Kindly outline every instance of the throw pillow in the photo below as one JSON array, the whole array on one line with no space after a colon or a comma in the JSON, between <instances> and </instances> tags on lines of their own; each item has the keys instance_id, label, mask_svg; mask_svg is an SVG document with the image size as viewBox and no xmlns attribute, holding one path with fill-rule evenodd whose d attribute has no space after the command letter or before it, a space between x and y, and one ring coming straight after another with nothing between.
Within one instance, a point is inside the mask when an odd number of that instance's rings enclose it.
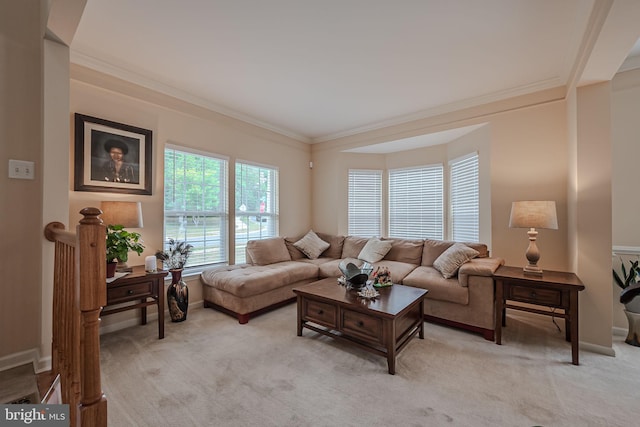
<instances>
[{"instance_id":1,"label":"throw pillow","mask_svg":"<svg viewBox=\"0 0 640 427\"><path fill-rule=\"evenodd\" d=\"M375 238L370 238L367 242L358 255L358 259L373 263L377 262L383 259L386 254L391 250L392 245L392 241L383 241L379 239Z\"/></svg>"},{"instance_id":2,"label":"throw pillow","mask_svg":"<svg viewBox=\"0 0 640 427\"><path fill-rule=\"evenodd\" d=\"M456 275L460 266L479 255L479 252L461 243L456 243L445 251L434 261L433 266L436 269L447 279Z\"/></svg>"},{"instance_id":3,"label":"throw pillow","mask_svg":"<svg viewBox=\"0 0 640 427\"><path fill-rule=\"evenodd\" d=\"M260 240L251 240L247 242L246 251L247 259L248 263L255 265L267 265L279 262L287 261L291 261L290 254L285 245L284 238L280 237L274 237Z\"/></svg>"},{"instance_id":4,"label":"throw pillow","mask_svg":"<svg viewBox=\"0 0 640 427\"><path fill-rule=\"evenodd\" d=\"M316 233L311 229L305 236L293 244L297 248L301 251L310 259L317 259L325 250L329 248L330 244L319 238Z\"/></svg>"}]
</instances>

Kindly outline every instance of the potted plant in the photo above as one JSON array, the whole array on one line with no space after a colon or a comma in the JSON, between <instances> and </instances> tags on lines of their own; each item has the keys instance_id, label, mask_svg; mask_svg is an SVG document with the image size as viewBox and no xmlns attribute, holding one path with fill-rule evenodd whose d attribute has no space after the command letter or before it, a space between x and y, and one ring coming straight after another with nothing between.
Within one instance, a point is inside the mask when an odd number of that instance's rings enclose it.
<instances>
[{"instance_id":1,"label":"potted plant","mask_svg":"<svg viewBox=\"0 0 640 427\"><path fill-rule=\"evenodd\" d=\"M629 260L629 269L626 268L623 260L621 260L620 269L622 274L622 278L615 269L612 270L615 283L622 289L620 297L620 302L624 304L627 310L636 313L640 313L640 298L636 300L635 297L640 291L640 284L637 283L640 276L640 260Z\"/></svg>"},{"instance_id":2,"label":"potted plant","mask_svg":"<svg viewBox=\"0 0 640 427\"><path fill-rule=\"evenodd\" d=\"M172 322L180 322L186 320L188 305L188 288L182 277L182 272L193 249L193 245L186 243L188 242L169 239L168 250L158 250L155 255L157 259L162 261L165 268L168 268L172 275L172 281L167 290L167 302Z\"/></svg>"},{"instance_id":3,"label":"potted plant","mask_svg":"<svg viewBox=\"0 0 640 427\"><path fill-rule=\"evenodd\" d=\"M639 266L640 260L629 260L629 271L626 270L624 261L621 261L621 266L622 278L613 268L613 276L616 283L622 290L620 296L620 302L625 305L625 313L627 317L629 325L628 333L625 342L635 346L640 346L640 298L636 298L640 293L640 283L637 282L640 277L640 270Z\"/></svg>"},{"instance_id":4,"label":"potted plant","mask_svg":"<svg viewBox=\"0 0 640 427\"><path fill-rule=\"evenodd\" d=\"M115 273L115 267L113 266L116 261L123 264L125 268L128 260L128 254L131 250L139 255L143 252L144 248L140 234L135 232L130 232L124 229L123 225L108 225L106 236L106 261L108 265L107 277L113 277L113 274L110 275L110 269Z\"/></svg>"}]
</instances>

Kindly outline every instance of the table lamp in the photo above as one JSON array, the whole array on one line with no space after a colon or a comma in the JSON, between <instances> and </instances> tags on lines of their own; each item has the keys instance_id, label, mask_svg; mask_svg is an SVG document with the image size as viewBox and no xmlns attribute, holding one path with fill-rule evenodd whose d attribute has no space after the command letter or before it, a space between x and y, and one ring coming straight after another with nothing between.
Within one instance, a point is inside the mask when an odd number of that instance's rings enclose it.
<instances>
[{"instance_id":1,"label":"table lamp","mask_svg":"<svg viewBox=\"0 0 640 427\"><path fill-rule=\"evenodd\" d=\"M509 226L511 228L529 228L528 234L529 238L529 245L526 252L526 257L529 263L523 269L525 274L536 275L542 275L543 271L536 265L541 256L536 244L536 241L538 233L535 228L558 229L555 201L517 201L512 203Z\"/></svg>"}]
</instances>

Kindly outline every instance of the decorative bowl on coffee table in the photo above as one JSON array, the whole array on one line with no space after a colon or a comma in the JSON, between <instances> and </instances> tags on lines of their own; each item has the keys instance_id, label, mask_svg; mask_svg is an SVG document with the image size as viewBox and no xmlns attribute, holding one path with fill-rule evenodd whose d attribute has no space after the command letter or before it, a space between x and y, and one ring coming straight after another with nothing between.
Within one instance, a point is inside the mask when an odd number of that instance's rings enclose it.
<instances>
[{"instance_id":1,"label":"decorative bowl on coffee table","mask_svg":"<svg viewBox=\"0 0 640 427\"><path fill-rule=\"evenodd\" d=\"M353 261L342 260L339 265L340 270L344 276L346 285L351 289L355 290L359 290L366 285L370 275L373 270L373 265L365 261L359 260L351 260Z\"/></svg>"}]
</instances>

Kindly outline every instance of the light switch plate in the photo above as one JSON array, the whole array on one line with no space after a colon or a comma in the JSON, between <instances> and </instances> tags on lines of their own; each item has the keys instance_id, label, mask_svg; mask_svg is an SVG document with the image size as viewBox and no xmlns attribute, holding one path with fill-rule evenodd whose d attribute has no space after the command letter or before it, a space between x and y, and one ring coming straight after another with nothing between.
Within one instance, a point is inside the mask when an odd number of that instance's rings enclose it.
<instances>
[{"instance_id":1,"label":"light switch plate","mask_svg":"<svg viewBox=\"0 0 640 427\"><path fill-rule=\"evenodd\" d=\"M9 178L24 179L34 179L34 162L29 161L15 160L9 159Z\"/></svg>"}]
</instances>

